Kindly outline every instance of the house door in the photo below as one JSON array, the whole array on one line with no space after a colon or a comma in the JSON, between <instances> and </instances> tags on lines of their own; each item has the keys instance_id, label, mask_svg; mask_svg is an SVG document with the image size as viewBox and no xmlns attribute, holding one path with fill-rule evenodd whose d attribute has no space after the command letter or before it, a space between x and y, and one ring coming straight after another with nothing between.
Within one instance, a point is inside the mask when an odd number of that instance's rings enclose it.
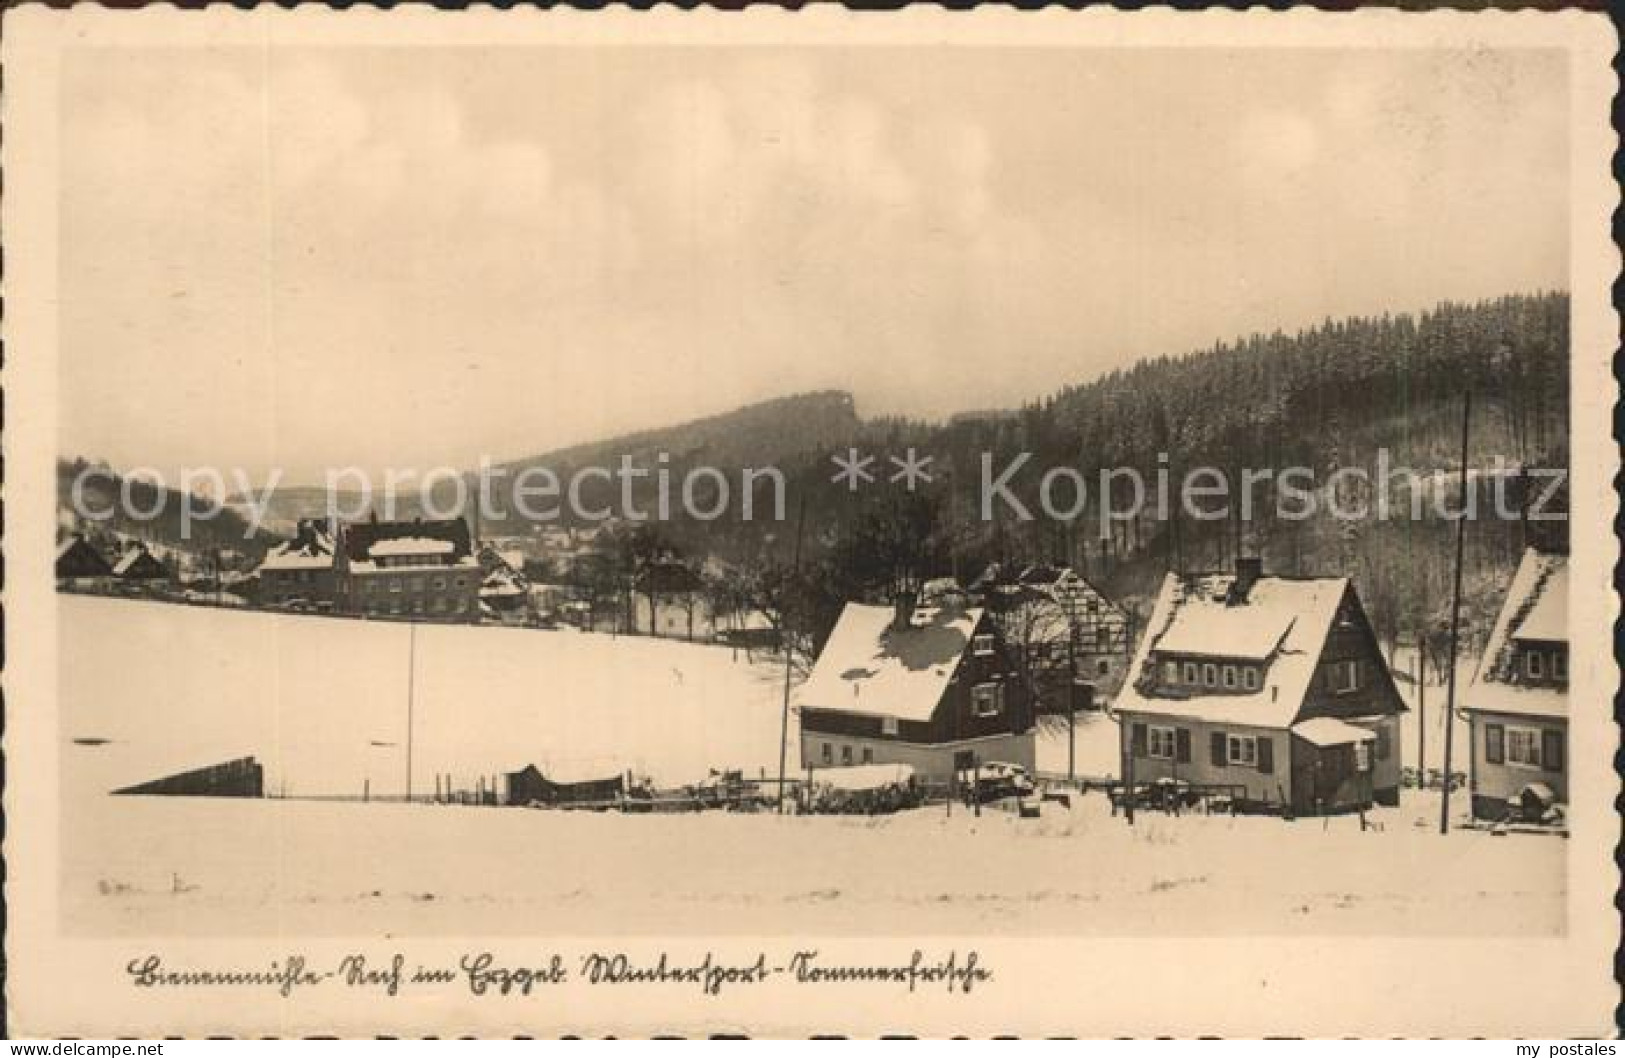
<instances>
[{"instance_id":1,"label":"house door","mask_svg":"<svg viewBox=\"0 0 1625 1058\"><path fill-rule=\"evenodd\" d=\"M1322 747L1317 754L1313 787L1318 809L1328 811L1368 805L1371 800L1370 771L1360 768L1357 747L1351 744Z\"/></svg>"}]
</instances>

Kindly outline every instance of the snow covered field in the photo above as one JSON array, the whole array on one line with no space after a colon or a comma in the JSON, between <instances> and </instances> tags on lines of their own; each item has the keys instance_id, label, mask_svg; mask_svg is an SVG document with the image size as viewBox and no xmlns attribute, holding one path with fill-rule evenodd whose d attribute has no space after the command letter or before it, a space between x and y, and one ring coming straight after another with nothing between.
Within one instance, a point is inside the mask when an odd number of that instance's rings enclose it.
<instances>
[{"instance_id":1,"label":"snow covered field","mask_svg":"<svg viewBox=\"0 0 1625 1058\"><path fill-rule=\"evenodd\" d=\"M102 790L251 754L265 766L267 789L293 796L360 796L366 781L373 796L400 796L404 787L410 625L232 611L63 594L61 606L61 706L65 782ZM491 627L418 625L415 645L414 791L432 792L434 775L449 774L457 787L473 789L477 778L535 763L553 778L604 777L629 769L668 785L696 781L712 767L777 770L783 670L718 647L644 638Z\"/></svg>"},{"instance_id":2,"label":"snow covered field","mask_svg":"<svg viewBox=\"0 0 1625 1058\"><path fill-rule=\"evenodd\" d=\"M1445 839L1407 822L1434 803L1378 813L1386 829L1362 834L1354 817L1289 822L1259 817L1171 817L1142 813L1131 829L1095 793L1066 810L1049 804L1036 822L989 810L979 820L957 806L949 819L939 807L880 818L708 814L651 816L422 805L104 797L70 850L62 905L68 930L99 935L264 933L359 934L659 934L783 932L889 934L953 933L1138 935L1331 934L1401 935L1552 934L1564 929L1564 842L1556 838L1462 832Z\"/></svg>"},{"instance_id":3,"label":"snow covered field","mask_svg":"<svg viewBox=\"0 0 1625 1058\"><path fill-rule=\"evenodd\" d=\"M646 816L298 799L357 793L365 777L376 795L400 792L408 636L407 627L61 596L64 927L80 934L589 934L782 932L787 921L808 932L1153 935L1274 934L1548 934L1563 931L1566 842L1549 836L1436 835L1437 795L1407 791L1404 807L1373 812L1382 829L1363 833L1355 817L1320 820L1143 815L1131 829L1094 794L1032 820L939 807L879 819L725 814ZM679 783L718 765L776 769L780 673L717 648L564 632L420 626L417 633L416 755L420 790L437 770L470 785L474 776L530 762L585 775L631 767ZM249 753L266 762L269 784L295 798L248 801L105 796L111 786ZM1078 720L1078 773L1114 771L1116 725L1094 713ZM1065 723L1040 736L1040 768L1065 770Z\"/></svg>"}]
</instances>

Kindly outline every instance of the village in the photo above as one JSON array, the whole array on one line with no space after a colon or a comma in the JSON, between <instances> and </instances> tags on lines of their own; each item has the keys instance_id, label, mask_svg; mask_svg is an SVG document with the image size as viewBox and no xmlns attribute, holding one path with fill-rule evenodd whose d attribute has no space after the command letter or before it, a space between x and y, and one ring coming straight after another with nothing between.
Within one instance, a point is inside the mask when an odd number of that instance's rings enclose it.
<instances>
[{"instance_id":1,"label":"village","mask_svg":"<svg viewBox=\"0 0 1625 1058\"><path fill-rule=\"evenodd\" d=\"M66 606L116 624L124 607L180 603L189 630L165 637L178 665L233 652L212 641L224 621L252 627L282 650L305 631L339 657L309 670L325 683L296 694L284 675L244 674L238 686L273 685L223 713L210 693L143 695L128 685L112 716L82 707L118 695L68 695L74 762L104 780L103 794L414 802L646 813L712 809L783 814L1006 813L1017 820L1067 814L1086 801L1131 824L1137 814L1353 818L1361 830L1384 827L1384 812L1422 799L1441 825L1524 833L1566 833L1567 562L1558 550L1529 547L1512 575L1480 657L1459 660L1459 689L1442 668L1421 680L1383 654L1353 582L1341 576L1273 576L1259 557L1239 557L1228 571L1165 575L1146 612L1119 605L1066 565L990 566L964 585L951 578L900 581L888 600L848 600L816 655L798 672L773 614L718 608L690 566L656 557L610 619L566 585L531 582L531 573L595 561L590 540L560 533L566 549L542 564L502 540L476 541L465 519L368 520L304 520L247 575L211 565L184 578L140 541L122 542L111 556L76 532L60 541L55 575ZM339 740L322 698L341 693L361 727ZM459 678L437 669L449 649L478 674ZM312 745L290 746L285 730L313 727ZM395 660L375 656L387 641L405 648ZM1455 693L1456 717L1445 724L1446 691Z\"/></svg>"}]
</instances>

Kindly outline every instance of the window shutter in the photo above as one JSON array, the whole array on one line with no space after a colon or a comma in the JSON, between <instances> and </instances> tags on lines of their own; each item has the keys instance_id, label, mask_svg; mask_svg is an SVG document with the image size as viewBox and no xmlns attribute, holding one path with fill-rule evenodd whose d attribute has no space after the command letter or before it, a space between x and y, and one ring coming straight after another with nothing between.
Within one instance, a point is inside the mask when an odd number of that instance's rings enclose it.
<instances>
[{"instance_id":1,"label":"window shutter","mask_svg":"<svg viewBox=\"0 0 1625 1058\"><path fill-rule=\"evenodd\" d=\"M1134 723L1131 727L1131 753L1134 758L1145 758L1147 751L1147 729L1145 723Z\"/></svg>"},{"instance_id":2,"label":"window shutter","mask_svg":"<svg viewBox=\"0 0 1625 1058\"><path fill-rule=\"evenodd\" d=\"M1181 727L1176 729L1175 759L1177 763L1189 763L1191 759L1191 745L1190 730Z\"/></svg>"},{"instance_id":3,"label":"window shutter","mask_svg":"<svg viewBox=\"0 0 1625 1058\"><path fill-rule=\"evenodd\" d=\"M1543 766L1547 771L1560 772L1564 769L1564 748L1563 733L1559 731L1545 730L1542 734L1542 760Z\"/></svg>"},{"instance_id":4,"label":"window shutter","mask_svg":"<svg viewBox=\"0 0 1625 1058\"><path fill-rule=\"evenodd\" d=\"M1499 724L1487 724L1485 728L1485 754L1487 762L1493 764L1503 764L1505 760L1504 747L1504 726Z\"/></svg>"},{"instance_id":5,"label":"window shutter","mask_svg":"<svg viewBox=\"0 0 1625 1058\"><path fill-rule=\"evenodd\" d=\"M1273 743L1271 738L1266 736L1259 736L1256 741L1257 759L1257 767L1259 772L1268 774L1273 772Z\"/></svg>"},{"instance_id":6,"label":"window shutter","mask_svg":"<svg viewBox=\"0 0 1625 1058\"><path fill-rule=\"evenodd\" d=\"M1224 767L1228 764L1226 737L1224 733L1215 731L1211 736L1211 756L1212 764L1216 767Z\"/></svg>"}]
</instances>

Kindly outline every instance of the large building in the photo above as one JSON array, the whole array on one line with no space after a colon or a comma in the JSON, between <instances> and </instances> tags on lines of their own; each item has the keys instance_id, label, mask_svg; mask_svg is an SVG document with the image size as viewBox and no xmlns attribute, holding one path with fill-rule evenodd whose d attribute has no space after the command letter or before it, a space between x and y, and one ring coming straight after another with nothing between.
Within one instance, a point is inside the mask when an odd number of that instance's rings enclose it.
<instances>
[{"instance_id":1,"label":"large building","mask_svg":"<svg viewBox=\"0 0 1625 1058\"><path fill-rule=\"evenodd\" d=\"M1567 803L1568 743L1568 563L1565 555L1527 549L1512 580L1464 704L1471 731L1470 779L1473 815L1482 819L1503 820L1528 787L1539 785L1558 803Z\"/></svg>"},{"instance_id":2,"label":"large building","mask_svg":"<svg viewBox=\"0 0 1625 1058\"><path fill-rule=\"evenodd\" d=\"M365 616L473 623L480 618L479 590L485 577L472 548L467 523L458 517L453 519L382 522L375 520L347 524L342 529L335 567L337 605L341 611Z\"/></svg>"},{"instance_id":3,"label":"large building","mask_svg":"<svg viewBox=\"0 0 1625 1058\"><path fill-rule=\"evenodd\" d=\"M1399 716L1405 709L1356 592L1347 578L1288 578L1263 575L1259 559L1241 559L1234 574L1166 576L1125 686L1115 700L1124 765L1137 785L1167 778L1228 789L1244 805L1299 814L1348 810L1398 802L1401 776Z\"/></svg>"},{"instance_id":4,"label":"large building","mask_svg":"<svg viewBox=\"0 0 1625 1058\"><path fill-rule=\"evenodd\" d=\"M1034 721L1031 694L997 628L983 609L952 600L917 607L914 596L903 593L893 607L848 603L799 695L802 765L812 768L880 763L907 763L923 778L943 780L974 764L998 761L1034 767Z\"/></svg>"},{"instance_id":5,"label":"large building","mask_svg":"<svg viewBox=\"0 0 1625 1058\"><path fill-rule=\"evenodd\" d=\"M332 610L336 599L336 562L337 542L334 522L323 518L298 519L292 540L271 548L258 568L259 598L263 605L275 607L308 607L318 610Z\"/></svg>"}]
</instances>

